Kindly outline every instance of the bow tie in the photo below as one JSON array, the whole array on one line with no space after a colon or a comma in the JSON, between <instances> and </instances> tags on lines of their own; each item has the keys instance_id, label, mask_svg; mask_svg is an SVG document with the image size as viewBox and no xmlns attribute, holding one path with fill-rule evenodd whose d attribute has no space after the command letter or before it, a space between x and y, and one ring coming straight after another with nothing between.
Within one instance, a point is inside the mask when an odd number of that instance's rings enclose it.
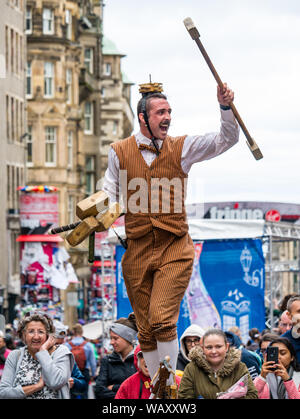
<instances>
[{"instance_id":1,"label":"bow tie","mask_svg":"<svg viewBox=\"0 0 300 419\"><path fill-rule=\"evenodd\" d=\"M140 150L148 150L156 154L157 152L157 151L154 146L149 145L145 144L140 144L139 147Z\"/></svg>"}]
</instances>

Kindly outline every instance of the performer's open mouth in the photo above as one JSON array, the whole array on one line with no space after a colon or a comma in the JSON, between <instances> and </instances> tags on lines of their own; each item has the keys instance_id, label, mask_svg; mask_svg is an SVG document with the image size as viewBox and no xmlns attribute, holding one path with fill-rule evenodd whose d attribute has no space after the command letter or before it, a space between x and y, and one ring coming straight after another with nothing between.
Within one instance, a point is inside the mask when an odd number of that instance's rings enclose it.
<instances>
[{"instance_id":1,"label":"performer's open mouth","mask_svg":"<svg viewBox=\"0 0 300 419\"><path fill-rule=\"evenodd\" d=\"M164 132L167 132L169 128L170 124L168 123L164 123L166 122L162 123L159 125L161 130Z\"/></svg>"}]
</instances>

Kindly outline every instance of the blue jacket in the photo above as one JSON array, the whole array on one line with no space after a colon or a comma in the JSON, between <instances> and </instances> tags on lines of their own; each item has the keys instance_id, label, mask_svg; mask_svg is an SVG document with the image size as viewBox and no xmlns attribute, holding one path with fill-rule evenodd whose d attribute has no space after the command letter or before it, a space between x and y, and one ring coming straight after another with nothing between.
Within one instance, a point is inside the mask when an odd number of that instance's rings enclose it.
<instances>
[{"instance_id":1,"label":"blue jacket","mask_svg":"<svg viewBox=\"0 0 300 419\"><path fill-rule=\"evenodd\" d=\"M80 393L84 393L87 389L88 388L88 384L80 370L75 362L71 375L71 376L74 380L74 384L72 388L72 390Z\"/></svg>"},{"instance_id":2,"label":"blue jacket","mask_svg":"<svg viewBox=\"0 0 300 419\"><path fill-rule=\"evenodd\" d=\"M247 367L252 379L254 380L257 376L259 376L261 368L261 363L259 355L254 352L248 350L243 347L242 342L238 336L230 332L226 331L225 333L228 341L230 345L236 348L241 350L241 362L243 362Z\"/></svg>"}]
</instances>

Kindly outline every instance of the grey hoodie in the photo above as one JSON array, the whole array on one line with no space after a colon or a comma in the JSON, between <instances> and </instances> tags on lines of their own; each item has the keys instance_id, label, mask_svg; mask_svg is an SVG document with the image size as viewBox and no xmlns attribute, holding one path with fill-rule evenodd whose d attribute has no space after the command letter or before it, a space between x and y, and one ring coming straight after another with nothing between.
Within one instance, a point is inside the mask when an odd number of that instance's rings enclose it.
<instances>
[{"instance_id":1,"label":"grey hoodie","mask_svg":"<svg viewBox=\"0 0 300 419\"><path fill-rule=\"evenodd\" d=\"M181 336L180 339L180 349L178 358L177 369L179 370L183 370L186 365L190 362L190 360L188 356L187 349L184 343L184 338L188 336L193 336L201 338L205 333L205 332L200 326L196 324L192 324L187 328Z\"/></svg>"}]
</instances>

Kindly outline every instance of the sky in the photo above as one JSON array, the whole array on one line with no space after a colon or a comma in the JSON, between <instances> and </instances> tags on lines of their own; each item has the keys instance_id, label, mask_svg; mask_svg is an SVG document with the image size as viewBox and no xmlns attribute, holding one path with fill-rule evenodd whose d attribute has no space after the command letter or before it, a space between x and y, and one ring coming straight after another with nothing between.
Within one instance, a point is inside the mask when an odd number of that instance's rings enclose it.
<instances>
[{"instance_id":1,"label":"sky","mask_svg":"<svg viewBox=\"0 0 300 419\"><path fill-rule=\"evenodd\" d=\"M241 130L239 143L222 155L211 160L195 164L190 171L187 202L254 201L300 203L300 85L299 81L300 67L300 0L158 0L105 0L103 33L115 43L118 49L127 56L122 59L122 69L133 83L132 90L132 110L136 113L136 105L140 97L138 92L139 84L148 82L150 73L152 81L163 83L164 91L172 108L172 124L169 131L169 135L201 134L218 131L220 126L220 113L216 96L217 84L196 44L191 38L183 23L185 17L191 17L200 34L201 41L220 77L235 93L234 103L250 134L258 145L264 156L262 160L255 160L247 145L245 136ZM139 129L136 117L134 133Z\"/></svg>"}]
</instances>

